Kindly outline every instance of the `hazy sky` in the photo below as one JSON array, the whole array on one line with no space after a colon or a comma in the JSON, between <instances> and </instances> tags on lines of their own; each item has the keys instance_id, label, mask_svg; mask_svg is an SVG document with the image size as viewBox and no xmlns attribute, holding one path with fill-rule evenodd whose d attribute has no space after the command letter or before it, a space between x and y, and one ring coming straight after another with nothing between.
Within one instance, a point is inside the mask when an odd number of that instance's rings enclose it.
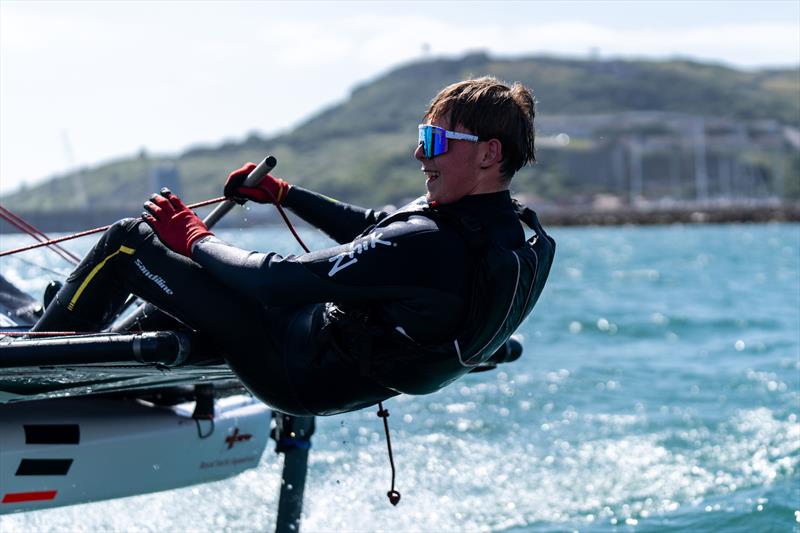
<instances>
[{"instance_id":1,"label":"hazy sky","mask_svg":"<svg viewBox=\"0 0 800 533\"><path fill-rule=\"evenodd\" d=\"M290 128L315 112L345 99L355 84L368 81L402 63L424 57L455 56L470 50L485 50L496 56L519 56L541 53L586 57L594 48L601 57L690 58L714 61L740 67L793 66L800 64L800 3L796 0L769 2L742 1L532 2L436 2L432 0L411 2L231 2L163 1L49 2L0 0L0 194L79 166L92 165L136 153L144 146L150 153L177 153L189 146L243 138L249 132L272 133Z\"/></svg>"}]
</instances>

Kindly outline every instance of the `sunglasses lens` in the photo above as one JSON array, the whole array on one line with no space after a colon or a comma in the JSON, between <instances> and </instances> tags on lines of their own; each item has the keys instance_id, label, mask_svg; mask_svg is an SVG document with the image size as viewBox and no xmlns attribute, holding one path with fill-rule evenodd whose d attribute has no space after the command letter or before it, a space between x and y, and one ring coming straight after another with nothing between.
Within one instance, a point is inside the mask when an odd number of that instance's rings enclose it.
<instances>
[{"instance_id":1,"label":"sunglasses lens","mask_svg":"<svg viewBox=\"0 0 800 533\"><path fill-rule=\"evenodd\" d=\"M419 142L422 143L426 158L431 158L446 152L447 150L447 143L446 132L441 128L428 125L419 125Z\"/></svg>"},{"instance_id":2,"label":"sunglasses lens","mask_svg":"<svg viewBox=\"0 0 800 533\"><path fill-rule=\"evenodd\" d=\"M429 139L429 127L421 125L418 128L418 144L422 144L423 150L426 158L430 158L429 154L431 145Z\"/></svg>"}]
</instances>

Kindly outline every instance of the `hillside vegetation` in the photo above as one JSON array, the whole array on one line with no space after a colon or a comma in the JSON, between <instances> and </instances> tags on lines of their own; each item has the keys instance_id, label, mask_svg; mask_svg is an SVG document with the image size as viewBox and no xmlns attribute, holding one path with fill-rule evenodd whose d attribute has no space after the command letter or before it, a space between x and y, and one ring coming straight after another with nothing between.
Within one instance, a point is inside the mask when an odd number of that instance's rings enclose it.
<instances>
[{"instance_id":1,"label":"hillside vegetation","mask_svg":"<svg viewBox=\"0 0 800 533\"><path fill-rule=\"evenodd\" d=\"M423 193L425 180L412 156L416 141L416 127L431 97L446 85L472 76L493 75L507 81L520 81L532 88L538 101L537 116L546 126L548 117L652 111L730 118L739 121L770 120L797 128L800 123L800 71L796 69L748 72L717 65L683 61L574 60L546 57L501 59L474 53L463 58L428 60L402 66L355 88L348 100L324 110L288 133L268 139L253 135L239 142L229 142L218 146L193 148L172 157L149 157L145 154L85 169L2 199L4 205L21 211L85 209L100 202L136 211L153 188L152 174L166 165L177 167L182 195L189 202L220 195L225 175L244 161L258 161L270 153L280 161L275 173L293 182L347 201L368 205L398 203ZM538 150L536 167L522 171L515 180L516 189L530 189L543 198L562 196L578 186L549 170L551 161L560 156L545 147Z\"/></svg>"}]
</instances>

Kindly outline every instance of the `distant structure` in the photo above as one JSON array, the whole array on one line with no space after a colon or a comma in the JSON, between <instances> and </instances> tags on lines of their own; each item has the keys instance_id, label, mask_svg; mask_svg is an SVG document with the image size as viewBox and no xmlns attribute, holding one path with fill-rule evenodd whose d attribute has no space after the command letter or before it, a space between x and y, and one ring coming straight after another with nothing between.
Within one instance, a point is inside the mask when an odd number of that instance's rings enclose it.
<instances>
[{"instance_id":1,"label":"distant structure","mask_svg":"<svg viewBox=\"0 0 800 533\"><path fill-rule=\"evenodd\" d=\"M169 188L175 195L181 196L182 192L179 168L175 163L163 163L154 167L150 173L150 191L157 191L164 187Z\"/></svg>"},{"instance_id":2,"label":"distant structure","mask_svg":"<svg viewBox=\"0 0 800 533\"><path fill-rule=\"evenodd\" d=\"M772 120L739 121L727 118L703 117L681 113L659 112L628 112L603 115L541 117L537 149L564 152L562 156L550 155L554 169L571 187L605 196L613 195L626 205L692 203L702 205L723 205L777 201L784 196L789 159L800 150L800 130ZM564 135L568 135L569 143L563 143Z\"/></svg>"}]
</instances>

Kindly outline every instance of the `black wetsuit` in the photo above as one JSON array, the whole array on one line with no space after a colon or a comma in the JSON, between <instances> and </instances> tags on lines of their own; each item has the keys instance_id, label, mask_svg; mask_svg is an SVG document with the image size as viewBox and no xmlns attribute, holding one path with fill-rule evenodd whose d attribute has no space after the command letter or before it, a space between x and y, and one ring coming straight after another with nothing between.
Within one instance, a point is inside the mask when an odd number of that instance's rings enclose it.
<instances>
[{"instance_id":1,"label":"black wetsuit","mask_svg":"<svg viewBox=\"0 0 800 533\"><path fill-rule=\"evenodd\" d=\"M362 408L397 394L364 366L364 355L356 348L363 339L353 337L351 325L368 314L369 327L379 332L369 342L378 344L389 334L422 346L450 341L462 328L471 293L474 273L474 252L459 225L429 214L423 198L390 215L341 203L295 186L282 204L342 244L296 257L245 251L211 237L196 243L190 260L166 249L145 224L131 219L115 224L71 276L36 328L42 330L69 327L76 329L99 329L131 291L194 329L208 335L246 386L269 405L292 414L330 414ZM449 213L479 221L482 235L503 248L513 249L525 244L525 235L508 192L468 196L446 207Z\"/></svg>"}]
</instances>

